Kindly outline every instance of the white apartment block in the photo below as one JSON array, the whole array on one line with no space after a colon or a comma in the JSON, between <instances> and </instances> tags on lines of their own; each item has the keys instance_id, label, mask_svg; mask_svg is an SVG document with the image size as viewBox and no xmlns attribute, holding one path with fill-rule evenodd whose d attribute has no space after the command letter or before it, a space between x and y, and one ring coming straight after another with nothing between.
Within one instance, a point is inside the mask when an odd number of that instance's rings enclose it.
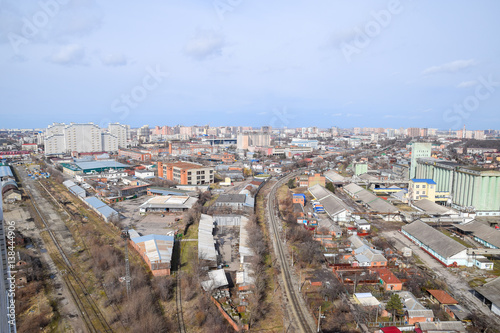
<instances>
[{"instance_id":1,"label":"white apartment block","mask_svg":"<svg viewBox=\"0 0 500 333\"><path fill-rule=\"evenodd\" d=\"M49 125L46 131L44 142L46 155L55 154L60 154L69 153L73 151L82 152L86 152L117 151L120 146L126 147L128 132L128 126L117 124L111 124L107 130L99 128L99 126L92 123L78 124L72 123L68 125L57 123L52 124L54 125Z\"/></svg>"}]
</instances>

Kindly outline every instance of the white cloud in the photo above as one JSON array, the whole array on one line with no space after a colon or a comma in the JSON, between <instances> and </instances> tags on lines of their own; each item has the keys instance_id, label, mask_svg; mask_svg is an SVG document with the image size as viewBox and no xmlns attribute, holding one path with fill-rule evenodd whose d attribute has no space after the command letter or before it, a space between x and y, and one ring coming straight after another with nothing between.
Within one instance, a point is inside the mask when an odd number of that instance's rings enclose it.
<instances>
[{"instance_id":1,"label":"white cloud","mask_svg":"<svg viewBox=\"0 0 500 333\"><path fill-rule=\"evenodd\" d=\"M203 30L199 29L194 37L189 41L188 41L184 47L184 52L187 56L191 57L196 60L203 60L215 57L222 55L223 48L227 45L226 44L224 37L220 34L212 30Z\"/></svg>"},{"instance_id":2,"label":"white cloud","mask_svg":"<svg viewBox=\"0 0 500 333\"><path fill-rule=\"evenodd\" d=\"M114 54L108 53L110 54L101 55L100 58L103 65L107 66L111 66L115 67L120 66L125 66L130 63L129 62L126 56L122 54Z\"/></svg>"},{"instance_id":3,"label":"white cloud","mask_svg":"<svg viewBox=\"0 0 500 333\"><path fill-rule=\"evenodd\" d=\"M337 117L342 116L342 113L336 113L331 115L334 117Z\"/></svg>"},{"instance_id":4,"label":"white cloud","mask_svg":"<svg viewBox=\"0 0 500 333\"><path fill-rule=\"evenodd\" d=\"M49 57L49 61L56 64L71 66L74 65L87 65L86 55L85 48L78 44L69 44L61 47L57 50Z\"/></svg>"},{"instance_id":5,"label":"white cloud","mask_svg":"<svg viewBox=\"0 0 500 333\"><path fill-rule=\"evenodd\" d=\"M345 115L348 117L360 117L363 115L359 114L357 114L349 113Z\"/></svg>"},{"instance_id":6,"label":"white cloud","mask_svg":"<svg viewBox=\"0 0 500 333\"><path fill-rule=\"evenodd\" d=\"M422 113L426 113L432 111L432 108L429 108L421 111Z\"/></svg>"},{"instance_id":7,"label":"white cloud","mask_svg":"<svg viewBox=\"0 0 500 333\"><path fill-rule=\"evenodd\" d=\"M460 88L466 88L474 86L477 84L477 81L473 80L471 81L464 81L458 84L457 87Z\"/></svg>"},{"instance_id":8,"label":"white cloud","mask_svg":"<svg viewBox=\"0 0 500 333\"><path fill-rule=\"evenodd\" d=\"M475 65L475 61L472 59L468 59L470 60L458 60L447 63L441 65L435 66L430 67L424 70L423 73L424 75L440 73L452 73L457 72L472 66Z\"/></svg>"}]
</instances>

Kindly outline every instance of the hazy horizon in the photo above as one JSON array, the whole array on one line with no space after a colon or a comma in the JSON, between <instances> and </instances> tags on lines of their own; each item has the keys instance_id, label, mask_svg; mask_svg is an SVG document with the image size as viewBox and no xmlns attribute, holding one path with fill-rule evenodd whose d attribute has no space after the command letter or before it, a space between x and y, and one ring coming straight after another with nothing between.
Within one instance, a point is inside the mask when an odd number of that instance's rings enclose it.
<instances>
[{"instance_id":1,"label":"hazy horizon","mask_svg":"<svg viewBox=\"0 0 500 333\"><path fill-rule=\"evenodd\" d=\"M91 0L58 0L26 1L2 0L0 4L0 94L1 128L44 128L54 122L93 122L103 127L110 122L118 122L136 127L144 125L207 124L214 126L333 127L436 128L444 130L499 128L500 120L500 46L491 36L500 29L498 17L500 3L490 0L477 3L465 1L380 1L362 2L320 1L315 3L213 0L186 2L178 0L141 3L122 3Z\"/></svg>"}]
</instances>

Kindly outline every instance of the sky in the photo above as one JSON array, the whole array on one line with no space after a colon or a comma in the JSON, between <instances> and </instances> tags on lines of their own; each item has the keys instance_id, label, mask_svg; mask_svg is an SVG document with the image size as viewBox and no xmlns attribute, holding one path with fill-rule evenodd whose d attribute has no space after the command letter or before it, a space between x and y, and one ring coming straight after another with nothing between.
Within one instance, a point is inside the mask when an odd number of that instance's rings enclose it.
<instances>
[{"instance_id":1,"label":"sky","mask_svg":"<svg viewBox=\"0 0 500 333\"><path fill-rule=\"evenodd\" d=\"M305 127L423 127L443 129L500 129L500 45L498 41L500 2L496 0L473 1L453 0L434 1L428 0L353 1L319 0L312 2L301 1L225 0L151 0L146 2L105 0L0 0L0 128L42 128L54 122L92 122L104 126L113 121L133 126L180 125Z\"/></svg>"}]
</instances>

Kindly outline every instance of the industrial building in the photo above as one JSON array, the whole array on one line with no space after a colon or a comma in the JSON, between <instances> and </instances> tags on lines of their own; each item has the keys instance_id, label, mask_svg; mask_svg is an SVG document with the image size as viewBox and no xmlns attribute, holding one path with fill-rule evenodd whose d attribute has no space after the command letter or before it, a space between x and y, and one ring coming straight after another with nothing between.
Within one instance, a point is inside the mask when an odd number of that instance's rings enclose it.
<instances>
[{"instance_id":1,"label":"industrial building","mask_svg":"<svg viewBox=\"0 0 500 333\"><path fill-rule=\"evenodd\" d=\"M198 258L206 261L211 263L212 266L216 266L217 264L218 251L216 250L214 236L213 238L214 223L214 219L210 216L205 214L201 214L198 231Z\"/></svg>"},{"instance_id":2,"label":"industrial building","mask_svg":"<svg viewBox=\"0 0 500 333\"><path fill-rule=\"evenodd\" d=\"M475 167L461 166L455 162L443 161L431 158L422 158L417 161L417 167L416 174L418 178L432 179L437 184L436 192L449 192L453 204L456 208L464 210L474 211L479 215L495 215L500 216L500 171L490 170L485 170Z\"/></svg>"},{"instance_id":3,"label":"industrial building","mask_svg":"<svg viewBox=\"0 0 500 333\"><path fill-rule=\"evenodd\" d=\"M62 163L60 164L63 169L63 173L65 173L74 176L80 174L96 174L104 172L111 170L123 170L129 167L129 166L118 162L114 160L103 160L99 161L86 161L70 163Z\"/></svg>"},{"instance_id":4,"label":"industrial building","mask_svg":"<svg viewBox=\"0 0 500 333\"><path fill-rule=\"evenodd\" d=\"M109 222L114 218L119 218L119 213L113 209L96 197L88 197L83 199L85 203L99 215L103 218L105 222Z\"/></svg>"},{"instance_id":5,"label":"industrial building","mask_svg":"<svg viewBox=\"0 0 500 333\"><path fill-rule=\"evenodd\" d=\"M152 157L151 153L142 151L137 149L132 149L120 148L118 151L118 156L124 158L129 158L135 160L145 162L145 161L149 161L153 158Z\"/></svg>"},{"instance_id":6,"label":"industrial building","mask_svg":"<svg viewBox=\"0 0 500 333\"><path fill-rule=\"evenodd\" d=\"M71 180L67 180L63 182L63 184L70 192L79 197L84 198L86 197L86 190L76 184Z\"/></svg>"},{"instance_id":7,"label":"industrial building","mask_svg":"<svg viewBox=\"0 0 500 333\"><path fill-rule=\"evenodd\" d=\"M348 222L351 218L350 210L348 206L341 200L331 192L318 184L314 186L309 188L309 193L318 201L323 205L325 211L332 220L338 222Z\"/></svg>"},{"instance_id":8,"label":"industrial building","mask_svg":"<svg viewBox=\"0 0 500 333\"><path fill-rule=\"evenodd\" d=\"M398 216L399 212L398 208L383 199L380 198L375 195L367 190L354 183L350 183L344 187L344 191L356 200L360 201L363 205L369 208L374 212L378 213L386 220L398 220L401 218Z\"/></svg>"},{"instance_id":9,"label":"industrial building","mask_svg":"<svg viewBox=\"0 0 500 333\"><path fill-rule=\"evenodd\" d=\"M199 185L214 183L214 167L205 166L198 164L186 162L182 162L166 163L158 162L158 177L164 178L168 180L174 181L182 185Z\"/></svg>"},{"instance_id":10,"label":"industrial building","mask_svg":"<svg viewBox=\"0 0 500 333\"><path fill-rule=\"evenodd\" d=\"M488 248L496 249L500 249L500 230L497 223L495 226L490 225L489 219L482 217L465 224L458 224L453 227L460 233L472 237L477 242Z\"/></svg>"},{"instance_id":11,"label":"industrial building","mask_svg":"<svg viewBox=\"0 0 500 333\"><path fill-rule=\"evenodd\" d=\"M411 204L412 207L431 216L445 216L458 217L460 214L455 210L449 207L443 206L435 203L427 199L422 199L417 201L416 201Z\"/></svg>"},{"instance_id":12,"label":"industrial building","mask_svg":"<svg viewBox=\"0 0 500 333\"><path fill-rule=\"evenodd\" d=\"M432 144L427 142L414 142L412 143L411 154L411 158L409 174L409 178L412 179L418 177L416 176L417 160L420 158L429 157L431 156L432 148Z\"/></svg>"},{"instance_id":13,"label":"industrial building","mask_svg":"<svg viewBox=\"0 0 500 333\"><path fill-rule=\"evenodd\" d=\"M229 207L233 209L243 209L247 200L247 196L243 194L221 194L217 199L214 204L215 207Z\"/></svg>"},{"instance_id":14,"label":"industrial building","mask_svg":"<svg viewBox=\"0 0 500 333\"><path fill-rule=\"evenodd\" d=\"M489 282L480 287L475 288L476 295L486 303L489 307L492 312L500 316L500 276L492 281Z\"/></svg>"},{"instance_id":15,"label":"industrial building","mask_svg":"<svg viewBox=\"0 0 500 333\"><path fill-rule=\"evenodd\" d=\"M141 214L153 212L163 213L168 212L182 212L187 210L193 206L197 201L199 199L185 195L167 195L165 196L155 196L147 200L146 202L139 206L139 210Z\"/></svg>"},{"instance_id":16,"label":"industrial building","mask_svg":"<svg viewBox=\"0 0 500 333\"><path fill-rule=\"evenodd\" d=\"M366 163L356 163L354 169L354 174L357 176L364 174L366 174L368 171L368 164Z\"/></svg>"},{"instance_id":17,"label":"industrial building","mask_svg":"<svg viewBox=\"0 0 500 333\"><path fill-rule=\"evenodd\" d=\"M454 240L425 223L419 220L404 226L401 229L401 233L444 265L447 266L465 266L469 267L473 266L473 260L467 253L467 248L463 245Z\"/></svg>"},{"instance_id":18,"label":"industrial building","mask_svg":"<svg viewBox=\"0 0 500 333\"><path fill-rule=\"evenodd\" d=\"M171 274L171 262L174 244L174 236L159 235L153 234L149 235L131 238L131 244L138 252L148 265L151 271L154 276L163 276Z\"/></svg>"}]
</instances>

